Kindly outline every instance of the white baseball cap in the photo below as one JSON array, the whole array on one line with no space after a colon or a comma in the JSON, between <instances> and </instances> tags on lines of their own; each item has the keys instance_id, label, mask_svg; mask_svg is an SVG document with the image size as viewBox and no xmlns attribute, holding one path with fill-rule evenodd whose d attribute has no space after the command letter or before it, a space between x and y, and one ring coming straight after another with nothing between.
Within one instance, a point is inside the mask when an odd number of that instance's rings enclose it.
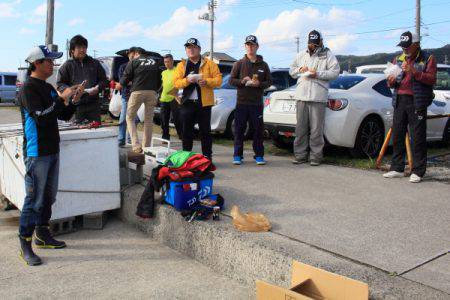
<instances>
[{"instance_id":1,"label":"white baseball cap","mask_svg":"<svg viewBox=\"0 0 450 300\"><path fill-rule=\"evenodd\" d=\"M52 59L52 60L61 58L64 54L61 52L52 52L45 46L41 45L33 48L30 52L28 56L25 61L31 64L32 63L38 60L45 59Z\"/></svg>"}]
</instances>

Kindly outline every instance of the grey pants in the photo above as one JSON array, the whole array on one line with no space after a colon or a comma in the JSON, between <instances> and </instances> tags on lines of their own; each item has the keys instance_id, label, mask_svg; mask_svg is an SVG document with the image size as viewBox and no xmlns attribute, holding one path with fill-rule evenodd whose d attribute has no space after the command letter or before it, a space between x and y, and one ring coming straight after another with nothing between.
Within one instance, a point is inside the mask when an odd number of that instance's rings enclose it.
<instances>
[{"instance_id":1,"label":"grey pants","mask_svg":"<svg viewBox=\"0 0 450 300\"><path fill-rule=\"evenodd\" d=\"M326 103L305 101L297 101L297 123L295 132L296 136L294 143L294 154L296 158L303 159L307 158L308 154L308 150L310 150L310 160L322 160L323 156L324 138L323 134L324 130L324 124Z\"/></svg>"}]
</instances>

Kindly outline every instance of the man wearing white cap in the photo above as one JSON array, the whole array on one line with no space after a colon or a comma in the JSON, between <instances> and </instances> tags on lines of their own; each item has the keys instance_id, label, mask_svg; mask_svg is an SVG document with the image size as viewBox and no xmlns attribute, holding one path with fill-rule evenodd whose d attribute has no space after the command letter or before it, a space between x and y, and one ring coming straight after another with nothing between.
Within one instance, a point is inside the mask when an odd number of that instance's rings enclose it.
<instances>
[{"instance_id":1,"label":"man wearing white cap","mask_svg":"<svg viewBox=\"0 0 450 300\"><path fill-rule=\"evenodd\" d=\"M403 49L403 53L395 58L393 63L402 68L401 74L397 77L389 76L388 81L389 87L394 88L393 99L394 114L393 121L393 153L391 166L389 172L382 175L386 178L393 178L404 177L405 159L405 138L408 127L412 141L413 165L409 182L416 183L420 182L426 171L427 157L426 131L427 119L427 107L431 104L434 97L433 91L433 87L436 82L437 65L434 56L426 53L420 47L420 38L415 34L408 31L401 35L399 46Z\"/></svg>"},{"instance_id":2,"label":"man wearing white cap","mask_svg":"<svg viewBox=\"0 0 450 300\"><path fill-rule=\"evenodd\" d=\"M57 119L69 120L75 112L76 106L84 90L84 86L75 86L65 89L63 93L59 95L55 89L45 81L53 74L54 59L60 58L64 53L58 52L50 52L46 46L39 46L32 49L26 60L29 64L29 78L25 83L19 93L19 100L23 126L23 153L26 170L25 179L25 188L26 194L19 222L19 236L21 248L20 257L30 266L42 264L41 259L33 252L31 244L34 232L35 243L38 247L51 249L64 248L66 243L53 239L49 230L49 222L52 212L52 205L55 201L58 186L59 168L59 132Z\"/></svg>"}]
</instances>

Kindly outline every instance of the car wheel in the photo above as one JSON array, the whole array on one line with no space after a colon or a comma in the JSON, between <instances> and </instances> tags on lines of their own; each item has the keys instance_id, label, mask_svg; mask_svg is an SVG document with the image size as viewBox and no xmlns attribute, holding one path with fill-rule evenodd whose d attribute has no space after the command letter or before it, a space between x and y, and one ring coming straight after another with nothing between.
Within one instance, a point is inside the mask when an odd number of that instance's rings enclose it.
<instances>
[{"instance_id":1,"label":"car wheel","mask_svg":"<svg viewBox=\"0 0 450 300\"><path fill-rule=\"evenodd\" d=\"M369 157L373 158L378 155L384 141L384 129L383 125L381 121L374 117L366 117L361 124L358 131L354 148L350 150L352 156L361 158L362 157Z\"/></svg>"},{"instance_id":2,"label":"car wheel","mask_svg":"<svg viewBox=\"0 0 450 300\"><path fill-rule=\"evenodd\" d=\"M227 127L225 133L225 135L231 139L234 139L235 135L235 123L234 112L232 112L229 117L227 123ZM245 131L244 135L244 139L247 139L251 137L252 135L252 130L251 130L249 122L248 121Z\"/></svg>"},{"instance_id":3,"label":"car wheel","mask_svg":"<svg viewBox=\"0 0 450 300\"><path fill-rule=\"evenodd\" d=\"M450 142L450 117L447 121L446 125L444 129L443 136L443 141L445 144L449 144Z\"/></svg>"},{"instance_id":4,"label":"car wheel","mask_svg":"<svg viewBox=\"0 0 450 300\"><path fill-rule=\"evenodd\" d=\"M277 148L284 149L293 149L293 143L294 139L293 138L289 138L282 136L272 136L272 142Z\"/></svg>"}]
</instances>

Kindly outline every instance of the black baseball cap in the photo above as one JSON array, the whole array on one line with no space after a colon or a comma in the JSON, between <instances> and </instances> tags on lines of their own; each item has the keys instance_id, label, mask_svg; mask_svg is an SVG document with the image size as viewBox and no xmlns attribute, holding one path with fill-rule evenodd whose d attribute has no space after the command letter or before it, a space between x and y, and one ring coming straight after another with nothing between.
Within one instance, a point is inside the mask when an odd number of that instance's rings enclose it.
<instances>
[{"instance_id":1,"label":"black baseball cap","mask_svg":"<svg viewBox=\"0 0 450 300\"><path fill-rule=\"evenodd\" d=\"M322 39L321 33L315 29L308 34L308 44L311 44L319 46Z\"/></svg>"},{"instance_id":2,"label":"black baseball cap","mask_svg":"<svg viewBox=\"0 0 450 300\"><path fill-rule=\"evenodd\" d=\"M190 46L191 45L197 46L197 47L201 48L200 41L199 43L198 39L194 38L189 38L191 39L188 39L184 45L186 47Z\"/></svg>"},{"instance_id":3,"label":"black baseball cap","mask_svg":"<svg viewBox=\"0 0 450 300\"><path fill-rule=\"evenodd\" d=\"M248 35L250 36L247 36L245 40L245 44L250 44L248 43L252 44L259 45L258 42L257 37L253 35Z\"/></svg>"},{"instance_id":4,"label":"black baseball cap","mask_svg":"<svg viewBox=\"0 0 450 300\"><path fill-rule=\"evenodd\" d=\"M420 40L417 34L413 33L412 33L409 31L402 33L400 37L400 42L396 45L403 48L407 48L411 46L414 43L416 43L420 41Z\"/></svg>"}]
</instances>

